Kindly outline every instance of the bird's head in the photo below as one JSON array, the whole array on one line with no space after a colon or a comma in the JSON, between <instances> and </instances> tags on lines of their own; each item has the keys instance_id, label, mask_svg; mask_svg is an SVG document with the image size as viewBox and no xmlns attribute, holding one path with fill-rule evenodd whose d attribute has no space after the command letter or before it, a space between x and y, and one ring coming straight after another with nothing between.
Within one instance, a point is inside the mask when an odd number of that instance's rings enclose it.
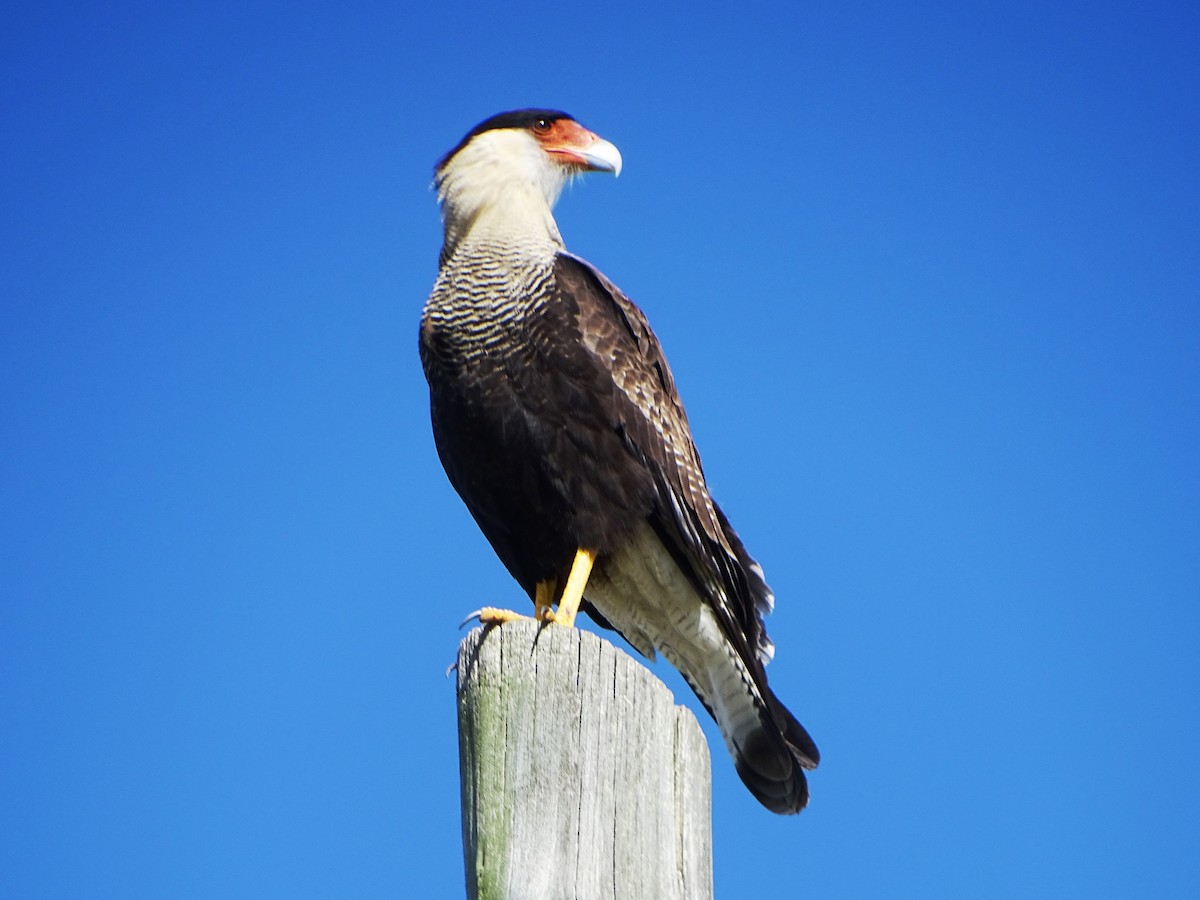
<instances>
[{"instance_id":1,"label":"bird's head","mask_svg":"<svg viewBox=\"0 0 1200 900\"><path fill-rule=\"evenodd\" d=\"M489 209L497 209L507 218L523 215L547 216L568 180L586 171L621 172L622 158L615 145L597 136L564 112L542 109L526 109L498 114L476 125L435 167L435 183L449 230L453 219L461 223L472 222Z\"/></svg>"}]
</instances>

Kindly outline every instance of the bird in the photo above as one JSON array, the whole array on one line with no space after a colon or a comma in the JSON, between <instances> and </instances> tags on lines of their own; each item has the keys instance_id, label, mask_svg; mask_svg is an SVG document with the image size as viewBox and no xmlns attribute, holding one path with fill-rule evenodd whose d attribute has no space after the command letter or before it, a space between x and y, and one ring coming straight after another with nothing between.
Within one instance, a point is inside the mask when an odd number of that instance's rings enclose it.
<instances>
[{"instance_id":1,"label":"bird","mask_svg":"<svg viewBox=\"0 0 1200 900\"><path fill-rule=\"evenodd\" d=\"M566 184L585 172L621 173L622 158L618 148L560 110L532 108L500 113L480 122L437 162L433 174L444 230L436 281L422 310L418 347L428 386L434 444L449 480L504 566L534 603L534 616L549 627L573 625L580 609L652 661L661 654L678 670L716 722L742 782L764 807L777 814L798 813L809 801L806 771L820 762L815 741L769 687L765 667L775 652L762 621L775 604L761 567L753 560L710 493L676 384L660 344L642 311L599 270L566 249L552 211ZM527 616L486 606L474 616L489 626Z\"/></svg>"}]
</instances>

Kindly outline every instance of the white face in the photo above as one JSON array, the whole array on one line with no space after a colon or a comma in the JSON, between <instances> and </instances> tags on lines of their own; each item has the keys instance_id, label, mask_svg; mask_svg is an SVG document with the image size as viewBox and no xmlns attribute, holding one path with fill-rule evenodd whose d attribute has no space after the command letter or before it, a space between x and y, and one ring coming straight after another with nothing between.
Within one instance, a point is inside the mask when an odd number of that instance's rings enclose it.
<instances>
[{"instance_id":1,"label":"white face","mask_svg":"<svg viewBox=\"0 0 1200 900\"><path fill-rule=\"evenodd\" d=\"M566 183L574 176L585 171L605 171L619 173L623 161L616 147L570 119L537 120L528 128L494 129L477 134L446 163L439 175L439 190L444 204L448 199L460 206L478 207L494 199L496 191L521 184L535 187L548 206L553 206ZM468 199L462 192L468 189L482 193L478 203L463 203Z\"/></svg>"},{"instance_id":2,"label":"white face","mask_svg":"<svg viewBox=\"0 0 1200 900\"><path fill-rule=\"evenodd\" d=\"M571 168L555 163L531 133L525 130L497 129L478 134L446 164L439 176L439 194L444 206L452 206L461 212L470 213L497 201L503 196L511 203L511 195L533 190L551 207L572 174Z\"/></svg>"},{"instance_id":3,"label":"white face","mask_svg":"<svg viewBox=\"0 0 1200 900\"><path fill-rule=\"evenodd\" d=\"M437 172L437 187L446 229L446 247L454 247L470 235L479 238L490 236L509 241L518 239L561 246L562 241L551 210L569 179L588 170L618 172L622 161L616 147L569 119L537 120L528 128L496 128L473 135Z\"/></svg>"}]
</instances>

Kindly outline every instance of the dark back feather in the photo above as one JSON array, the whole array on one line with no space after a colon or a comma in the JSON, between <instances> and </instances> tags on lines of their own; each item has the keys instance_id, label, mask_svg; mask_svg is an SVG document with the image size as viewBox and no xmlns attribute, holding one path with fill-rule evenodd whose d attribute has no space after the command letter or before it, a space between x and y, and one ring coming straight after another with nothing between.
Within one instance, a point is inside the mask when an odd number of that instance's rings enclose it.
<instances>
[{"instance_id":1,"label":"dark back feather","mask_svg":"<svg viewBox=\"0 0 1200 900\"><path fill-rule=\"evenodd\" d=\"M563 253L556 262L555 279L560 295L570 297L577 308L582 342L595 364L603 368L611 383L613 427L621 434L628 452L652 475L657 501L650 520L656 532L699 593L711 603L727 637L764 683L761 663L771 655L762 619L771 606L771 595L757 567L708 493L700 458L693 442L687 417L662 349L643 312L605 277L582 259Z\"/></svg>"}]
</instances>

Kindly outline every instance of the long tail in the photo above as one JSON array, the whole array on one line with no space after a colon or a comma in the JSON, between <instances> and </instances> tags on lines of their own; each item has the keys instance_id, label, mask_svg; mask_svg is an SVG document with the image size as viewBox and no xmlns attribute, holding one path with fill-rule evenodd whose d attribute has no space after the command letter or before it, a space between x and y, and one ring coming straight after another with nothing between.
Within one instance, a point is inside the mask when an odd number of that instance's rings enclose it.
<instances>
[{"instance_id":1,"label":"long tail","mask_svg":"<svg viewBox=\"0 0 1200 900\"><path fill-rule=\"evenodd\" d=\"M808 803L808 785L803 769L814 769L819 764L819 752L806 730L767 688L768 702L776 709L768 721L765 716L757 726L733 737L733 753L737 772L747 787L762 804L773 812L784 814L798 813Z\"/></svg>"},{"instance_id":2,"label":"long tail","mask_svg":"<svg viewBox=\"0 0 1200 900\"><path fill-rule=\"evenodd\" d=\"M808 802L808 786L803 770L817 767L820 755L810 735L770 690L763 665L772 652L760 618L770 604L769 593L757 567L736 542L743 565L753 578L754 604L747 619L745 640L731 635L718 617L721 609L704 599L663 540L650 527L642 526L618 552L601 560L588 585L589 600L584 607L603 623L616 628L628 642L651 660L659 652L679 671L717 722L740 777L758 800L771 811L782 814L798 813Z\"/></svg>"},{"instance_id":3,"label":"long tail","mask_svg":"<svg viewBox=\"0 0 1200 900\"><path fill-rule=\"evenodd\" d=\"M801 724L774 695L760 672L758 678L752 677L743 664L728 668L720 674L710 671L711 697L703 697L720 728L739 775L749 790L767 809L780 814L797 814L808 802L808 788L804 770L816 768L820 755L814 741Z\"/></svg>"}]
</instances>

